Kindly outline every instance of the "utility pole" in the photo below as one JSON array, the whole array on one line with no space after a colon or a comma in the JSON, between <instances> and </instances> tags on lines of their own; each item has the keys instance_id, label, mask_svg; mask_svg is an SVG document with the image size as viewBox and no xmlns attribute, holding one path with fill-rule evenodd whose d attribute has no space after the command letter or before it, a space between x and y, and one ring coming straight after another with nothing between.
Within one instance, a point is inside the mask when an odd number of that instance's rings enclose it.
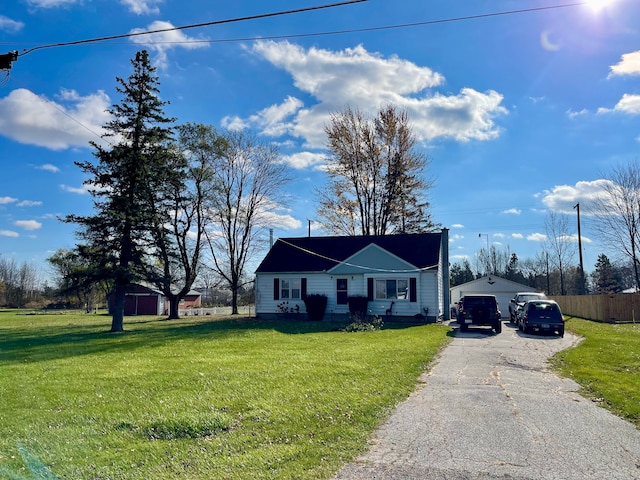
<instances>
[{"instance_id":1,"label":"utility pole","mask_svg":"<svg viewBox=\"0 0 640 480\"><path fill-rule=\"evenodd\" d=\"M489 250L489 238L488 234L485 234L479 233L478 236L480 239L483 235L484 236L486 237L487 249L487 254Z\"/></svg>"},{"instance_id":2,"label":"utility pole","mask_svg":"<svg viewBox=\"0 0 640 480\"><path fill-rule=\"evenodd\" d=\"M582 250L581 233L580 213L579 202L573 207L577 212L577 218L578 240L579 255L580 269L580 294L585 294L585 282L584 271Z\"/></svg>"},{"instance_id":3,"label":"utility pole","mask_svg":"<svg viewBox=\"0 0 640 480\"><path fill-rule=\"evenodd\" d=\"M549 273L550 275L549 268L549 256L548 252L544 252L546 253L546 270L547 290L547 295L551 295L550 290L550 280Z\"/></svg>"}]
</instances>

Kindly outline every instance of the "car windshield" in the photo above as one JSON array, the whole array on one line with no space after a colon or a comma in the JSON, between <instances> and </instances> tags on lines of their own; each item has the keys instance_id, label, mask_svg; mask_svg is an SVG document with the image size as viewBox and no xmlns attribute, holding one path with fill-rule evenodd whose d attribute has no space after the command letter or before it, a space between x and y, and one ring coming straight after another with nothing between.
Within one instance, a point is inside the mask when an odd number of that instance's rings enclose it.
<instances>
[{"instance_id":1,"label":"car windshield","mask_svg":"<svg viewBox=\"0 0 640 480\"><path fill-rule=\"evenodd\" d=\"M560 312L559 308L557 304L549 303L539 303L530 303L529 313L535 313L546 314Z\"/></svg>"},{"instance_id":2,"label":"car windshield","mask_svg":"<svg viewBox=\"0 0 640 480\"><path fill-rule=\"evenodd\" d=\"M532 300L534 300L540 298L540 295L530 294L532 295L521 295L518 297L518 301L521 302L526 302Z\"/></svg>"},{"instance_id":3,"label":"car windshield","mask_svg":"<svg viewBox=\"0 0 640 480\"><path fill-rule=\"evenodd\" d=\"M487 297L470 297L465 299L464 303L467 308L470 308L474 306L488 306L490 307L494 305L494 301L493 298Z\"/></svg>"}]
</instances>

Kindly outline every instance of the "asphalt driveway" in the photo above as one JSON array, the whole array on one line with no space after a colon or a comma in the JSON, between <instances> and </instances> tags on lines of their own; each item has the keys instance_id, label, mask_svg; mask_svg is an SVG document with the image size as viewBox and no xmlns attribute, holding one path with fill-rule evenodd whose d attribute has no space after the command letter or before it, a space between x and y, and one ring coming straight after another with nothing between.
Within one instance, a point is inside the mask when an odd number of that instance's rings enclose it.
<instances>
[{"instance_id":1,"label":"asphalt driveway","mask_svg":"<svg viewBox=\"0 0 640 480\"><path fill-rule=\"evenodd\" d=\"M501 334L496 335L482 328L459 332L430 371L422 376L419 388L400 405L384 425L373 435L369 452L344 467L335 480L410 479L448 480L463 479L607 479L640 479L640 430L576 393L578 385L549 371L546 362L554 353L577 344L580 339L568 333L562 338L523 334L506 322Z\"/></svg>"}]
</instances>

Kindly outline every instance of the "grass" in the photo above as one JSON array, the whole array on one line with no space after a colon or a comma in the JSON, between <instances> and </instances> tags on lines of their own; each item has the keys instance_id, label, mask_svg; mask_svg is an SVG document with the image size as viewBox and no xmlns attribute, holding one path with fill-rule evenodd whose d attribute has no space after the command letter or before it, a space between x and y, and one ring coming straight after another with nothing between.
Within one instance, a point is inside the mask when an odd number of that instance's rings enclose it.
<instances>
[{"instance_id":1,"label":"grass","mask_svg":"<svg viewBox=\"0 0 640 480\"><path fill-rule=\"evenodd\" d=\"M449 328L433 325L354 333L330 331L332 326L322 322L287 322L195 317L167 322L154 317L126 318L124 334L109 334L110 317L99 315L22 315L9 311L0 311L0 477L15 479L45 478L102 480L152 479L326 479L366 448L368 436L415 387L418 377L448 340Z\"/></svg>"},{"instance_id":2,"label":"grass","mask_svg":"<svg viewBox=\"0 0 640 480\"><path fill-rule=\"evenodd\" d=\"M617 415L626 419L640 427L640 324L624 324L617 325L594 322L573 317L565 324L568 330L584 338L578 347L560 352L553 357L552 364L560 373L573 379L581 385L581 393L585 396L599 402Z\"/></svg>"}]
</instances>

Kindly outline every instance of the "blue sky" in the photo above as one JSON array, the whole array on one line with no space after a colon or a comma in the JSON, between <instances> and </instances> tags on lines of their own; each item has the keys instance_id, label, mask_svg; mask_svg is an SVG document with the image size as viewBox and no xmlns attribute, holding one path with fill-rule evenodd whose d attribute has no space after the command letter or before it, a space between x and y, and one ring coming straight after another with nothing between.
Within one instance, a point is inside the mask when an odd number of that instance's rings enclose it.
<instances>
[{"instance_id":1,"label":"blue sky","mask_svg":"<svg viewBox=\"0 0 640 480\"><path fill-rule=\"evenodd\" d=\"M434 220L450 229L452 262L467 258L473 263L480 248L494 244L526 259L541 251L547 212L568 213L573 235L578 231L574 205L580 202L585 270L591 271L599 253L615 256L615 246L601 245L590 228L587 203L598 193L603 177L614 167L638 159L640 140L640 2L629 0L571 2L560 0L404 0L400 2L376 0L296 14L81 45L31 49L66 42L236 18L329 4L310 0L291 1L58 0L17 0L0 5L0 54L15 50L21 53L0 93L0 256L41 264L57 249L74 247L74 227L57 221L59 215L91 213L91 200L83 186L83 175L73 162L93 159L89 141L97 141L108 118L105 109L120 99L115 90L115 76L126 77L131 73L130 60L141 47L150 50L161 80L161 97L170 103L165 112L183 122L202 122L218 127L251 129L265 141L277 143L294 176L287 205L275 213L273 223L275 237L305 236L315 213L313 188L324 184L324 127L330 114L348 105L372 114L389 101L408 111L415 133L431 163L426 175L435 182L429 194ZM551 8L503 15L506 11Z\"/></svg>"}]
</instances>

